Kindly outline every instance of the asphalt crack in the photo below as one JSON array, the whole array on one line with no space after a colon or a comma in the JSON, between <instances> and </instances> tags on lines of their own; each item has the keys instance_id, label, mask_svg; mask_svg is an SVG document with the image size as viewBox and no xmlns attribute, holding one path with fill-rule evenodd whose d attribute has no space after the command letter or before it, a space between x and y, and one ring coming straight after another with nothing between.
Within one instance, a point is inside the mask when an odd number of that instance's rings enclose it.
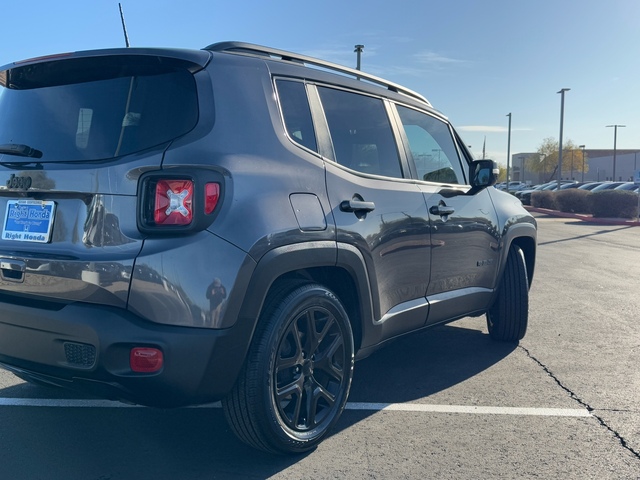
<instances>
[{"instance_id":1,"label":"asphalt crack","mask_svg":"<svg viewBox=\"0 0 640 480\"><path fill-rule=\"evenodd\" d=\"M595 409L573 391L562 383L546 365L539 360L526 348L519 344L518 347L525 352L527 356L542 368L546 372L548 376L556 382L558 386L568 393L572 399L582 406L599 422L601 426L605 428L618 440L622 447L626 449L638 459L640 460L640 452L637 451L629 445L622 435L609 425L607 423L604 419L595 413Z\"/></svg>"}]
</instances>

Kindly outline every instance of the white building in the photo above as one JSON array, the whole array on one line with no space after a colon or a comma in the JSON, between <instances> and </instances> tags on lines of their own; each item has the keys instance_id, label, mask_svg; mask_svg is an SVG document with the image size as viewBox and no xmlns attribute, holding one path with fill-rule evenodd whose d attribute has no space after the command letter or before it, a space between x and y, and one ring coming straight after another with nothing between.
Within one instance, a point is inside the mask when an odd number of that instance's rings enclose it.
<instances>
[{"instance_id":1,"label":"white building","mask_svg":"<svg viewBox=\"0 0 640 480\"><path fill-rule=\"evenodd\" d=\"M583 173L580 167L582 150L574 150L575 162L563 154L562 179L572 179L576 181L598 181L613 180L613 149L585 149L584 152L588 166ZM543 183L557 178L557 173L550 172L534 172L527 169L526 161L530 157L538 158L539 154L535 152L514 153L511 158L510 173L511 180L534 184ZM634 173L640 169L640 149L616 149L615 181L633 181Z\"/></svg>"}]
</instances>

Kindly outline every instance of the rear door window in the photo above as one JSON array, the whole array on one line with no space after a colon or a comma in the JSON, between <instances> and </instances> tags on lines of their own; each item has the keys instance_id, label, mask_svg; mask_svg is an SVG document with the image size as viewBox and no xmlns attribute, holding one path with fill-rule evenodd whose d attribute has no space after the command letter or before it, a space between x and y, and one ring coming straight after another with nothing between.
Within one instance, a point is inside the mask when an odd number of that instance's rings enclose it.
<instances>
[{"instance_id":1,"label":"rear door window","mask_svg":"<svg viewBox=\"0 0 640 480\"><path fill-rule=\"evenodd\" d=\"M385 107L381 99L327 87L317 87L321 99L333 145L336 159L338 163L358 172L383 176L401 178L402 174L397 146Z\"/></svg>"}]
</instances>

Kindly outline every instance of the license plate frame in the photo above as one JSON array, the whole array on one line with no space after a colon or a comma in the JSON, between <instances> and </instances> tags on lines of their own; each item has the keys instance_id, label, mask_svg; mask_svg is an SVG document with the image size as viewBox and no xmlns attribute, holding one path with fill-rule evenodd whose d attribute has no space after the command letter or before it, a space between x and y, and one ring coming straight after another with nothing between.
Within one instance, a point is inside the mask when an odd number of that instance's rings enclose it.
<instances>
[{"instance_id":1,"label":"license plate frame","mask_svg":"<svg viewBox=\"0 0 640 480\"><path fill-rule=\"evenodd\" d=\"M29 199L16 199L14 200L8 200L5 213L5 219L3 223L2 240L42 243L50 243L56 208L56 203L53 201L45 201Z\"/></svg>"}]
</instances>

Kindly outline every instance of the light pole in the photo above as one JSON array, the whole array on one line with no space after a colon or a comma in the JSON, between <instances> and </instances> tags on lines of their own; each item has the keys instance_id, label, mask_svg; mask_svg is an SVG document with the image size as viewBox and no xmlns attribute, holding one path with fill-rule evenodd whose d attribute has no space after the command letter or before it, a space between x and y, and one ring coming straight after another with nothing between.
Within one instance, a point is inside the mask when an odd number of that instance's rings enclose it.
<instances>
[{"instance_id":1,"label":"light pole","mask_svg":"<svg viewBox=\"0 0 640 480\"><path fill-rule=\"evenodd\" d=\"M613 127L614 129L614 140L613 161L613 175L612 180L615 181L616 171L616 161L617 139L617 130L620 126L620 128L626 127L626 125L620 125L617 124L613 125L607 125L606 127L608 128Z\"/></svg>"},{"instance_id":2,"label":"light pole","mask_svg":"<svg viewBox=\"0 0 640 480\"><path fill-rule=\"evenodd\" d=\"M506 191L509 192L509 181L510 159L510 152L511 130L511 121L512 115L510 112L509 114L505 115L509 117L508 130L508 140L507 161L506 183Z\"/></svg>"},{"instance_id":3,"label":"light pole","mask_svg":"<svg viewBox=\"0 0 640 480\"><path fill-rule=\"evenodd\" d=\"M585 145L579 145L579 147L582 151L582 173L581 182L584 182L585 164L585 155L584 148L585 150Z\"/></svg>"},{"instance_id":4,"label":"light pole","mask_svg":"<svg viewBox=\"0 0 640 480\"><path fill-rule=\"evenodd\" d=\"M363 50L365 46L360 44L358 44L354 46L354 51L357 55L357 64L356 68L357 70L361 70L361 55Z\"/></svg>"},{"instance_id":5,"label":"light pole","mask_svg":"<svg viewBox=\"0 0 640 480\"><path fill-rule=\"evenodd\" d=\"M569 88L563 88L557 93L561 94L561 105L560 122L559 145L558 171L558 178L557 189L559 190L561 185L562 167L562 160L563 138L563 133L564 111L564 101L565 93L571 89Z\"/></svg>"},{"instance_id":6,"label":"light pole","mask_svg":"<svg viewBox=\"0 0 640 480\"><path fill-rule=\"evenodd\" d=\"M521 163L521 169L520 180L524 185L525 179L525 177L524 172L525 174L524 167L525 157L521 155L520 157Z\"/></svg>"}]
</instances>

